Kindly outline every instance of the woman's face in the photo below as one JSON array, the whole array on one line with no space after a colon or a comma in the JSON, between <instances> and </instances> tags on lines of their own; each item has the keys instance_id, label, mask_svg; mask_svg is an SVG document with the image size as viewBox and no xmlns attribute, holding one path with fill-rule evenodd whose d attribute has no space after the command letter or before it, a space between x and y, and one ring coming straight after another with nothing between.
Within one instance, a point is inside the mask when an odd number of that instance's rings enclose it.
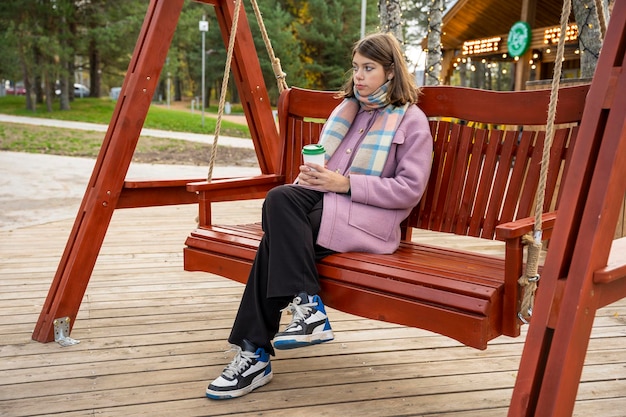
<instances>
[{"instance_id":1,"label":"woman's face","mask_svg":"<svg viewBox=\"0 0 626 417\"><path fill-rule=\"evenodd\" d=\"M361 96L368 96L389 80L394 74L387 74L381 64L356 52L353 58L353 79L355 87Z\"/></svg>"}]
</instances>

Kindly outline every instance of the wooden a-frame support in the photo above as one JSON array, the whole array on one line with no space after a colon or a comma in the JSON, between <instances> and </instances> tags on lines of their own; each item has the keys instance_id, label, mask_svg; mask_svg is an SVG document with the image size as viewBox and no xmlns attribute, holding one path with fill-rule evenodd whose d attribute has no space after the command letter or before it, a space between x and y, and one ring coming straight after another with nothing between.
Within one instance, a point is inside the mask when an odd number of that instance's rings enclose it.
<instances>
[{"instance_id":1,"label":"wooden a-frame support","mask_svg":"<svg viewBox=\"0 0 626 417\"><path fill-rule=\"evenodd\" d=\"M626 2L622 1L615 4L596 71L589 91L571 164L573 168L562 185L563 195L543 271L532 320L525 343L508 417L555 416L571 416L574 406L596 310L626 296L626 237L612 241L619 214L620 204L626 190Z\"/></svg>"},{"instance_id":2,"label":"wooden a-frame support","mask_svg":"<svg viewBox=\"0 0 626 417\"><path fill-rule=\"evenodd\" d=\"M626 246L624 238L614 242L610 259L609 254L621 199L626 189L626 132L624 126L626 111L626 75L623 70L626 46L626 2L618 2L615 6L598 67L590 91L572 163L578 168L564 183L564 195L543 274L534 314L529 331L508 416L568 416L572 411L596 309L626 296ZM151 187L125 187L125 178L182 9L183 0L151 0L122 91L63 255L33 334L33 339L42 342L54 341L53 323L56 318L68 317L74 322L115 208L195 203L196 196L186 191L187 180L150 181ZM242 10L238 29L233 69L262 172L276 174L280 164L274 155L280 155L277 133L249 26ZM223 37L228 40L234 9L233 2L224 0L202 0L214 6Z\"/></svg>"},{"instance_id":3,"label":"wooden a-frame support","mask_svg":"<svg viewBox=\"0 0 626 417\"><path fill-rule=\"evenodd\" d=\"M68 317L73 325L113 213L116 208L139 207L191 203L197 203L197 195L186 191L186 184L200 179L151 181L151 187L125 187L125 178L167 55L183 5L185 0L151 0L119 98L64 252L32 336L35 341L49 342L54 340L54 319ZM250 28L242 7L239 18L232 68L262 173L277 173L279 162L271 155L277 155L278 135ZM223 0L200 0L214 6L224 41L228 44L234 11L234 2Z\"/></svg>"}]
</instances>

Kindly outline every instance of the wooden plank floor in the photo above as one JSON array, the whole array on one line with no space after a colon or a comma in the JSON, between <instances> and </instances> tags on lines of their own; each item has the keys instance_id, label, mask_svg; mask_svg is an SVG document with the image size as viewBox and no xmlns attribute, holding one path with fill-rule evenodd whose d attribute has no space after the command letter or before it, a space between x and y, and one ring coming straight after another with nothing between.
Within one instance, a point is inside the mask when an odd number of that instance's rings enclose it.
<instances>
[{"instance_id":1,"label":"wooden plank floor","mask_svg":"<svg viewBox=\"0 0 626 417\"><path fill-rule=\"evenodd\" d=\"M217 402L204 398L205 384L216 376L233 356L226 341L243 286L215 275L183 271L182 250L185 238L194 226L195 205L116 211L71 336L81 343L70 347L31 341L31 335L74 219L0 232L0 416L193 416L260 415L283 416L505 416L525 338L497 338L485 352L465 347L452 340L424 331L355 317L331 309L329 313L336 337L334 342L315 347L279 353L273 361L274 379L270 384L241 399ZM574 415L626 417L626 299L601 310L594 327ZM215 212L218 222L240 222L258 218L259 202L222 203Z\"/></svg>"}]
</instances>

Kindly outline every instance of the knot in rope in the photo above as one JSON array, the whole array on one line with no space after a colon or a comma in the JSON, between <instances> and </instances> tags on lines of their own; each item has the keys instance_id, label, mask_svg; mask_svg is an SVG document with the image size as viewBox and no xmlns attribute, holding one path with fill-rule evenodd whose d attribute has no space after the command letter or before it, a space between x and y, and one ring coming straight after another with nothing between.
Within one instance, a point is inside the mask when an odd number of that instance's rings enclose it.
<instances>
[{"instance_id":1,"label":"knot in rope","mask_svg":"<svg viewBox=\"0 0 626 417\"><path fill-rule=\"evenodd\" d=\"M279 57L272 60L272 68L274 73L277 80L277 84L279 92L280 93L289 87L286 82L286 77L287 75L282 69Z\"/></svg>"},{"instance_id":2,"label":"knot in rope","mask_svg":"<svg viewBox=\"0 0 626 417\"><path fill-rule=\"evenodd\" d=\"M530 233L522 237L523 244L527 245L528 251L526 271L518 280L518 284L522 287L523 293L523 297L521 302L520 311L518 314L519 319L526 324L531 316L533 311L535 294L538 287L539 276L538 271L540 254L542 246L540 234L536 239Z\"/></svg>"}]
</instances>

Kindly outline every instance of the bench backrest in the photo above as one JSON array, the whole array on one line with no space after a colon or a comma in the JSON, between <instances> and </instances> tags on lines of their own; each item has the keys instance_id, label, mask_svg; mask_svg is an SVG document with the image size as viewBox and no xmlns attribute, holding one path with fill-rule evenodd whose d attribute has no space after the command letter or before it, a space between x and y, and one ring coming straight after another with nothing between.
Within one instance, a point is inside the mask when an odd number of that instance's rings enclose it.
<instances>
[{"instance_id":1,"label":"bench backrest","mask_svg":"<svg viewBox=\"0 0 626 417\"><path fill-rule=\"evenodd\" d=\"M424 87L419 105L429 118L434 141L433 167L426 192L407 220L407 226L493 239L497 224L532 216L539 177L550 93L546 90L514 92L497 92L457 87ZM303 145L317 142L323 123L339 100L333 97L333 93L292 88L282 93L279 103L280 138L284 141L283 170L287 182L293 181L297 175L301 159L300 151ZM556 119L557 126L550 155L549 176L546 186L544 212L558 208L560 179L566 172L589 85L561 88Z\"/></svg>"}]
</instances>

